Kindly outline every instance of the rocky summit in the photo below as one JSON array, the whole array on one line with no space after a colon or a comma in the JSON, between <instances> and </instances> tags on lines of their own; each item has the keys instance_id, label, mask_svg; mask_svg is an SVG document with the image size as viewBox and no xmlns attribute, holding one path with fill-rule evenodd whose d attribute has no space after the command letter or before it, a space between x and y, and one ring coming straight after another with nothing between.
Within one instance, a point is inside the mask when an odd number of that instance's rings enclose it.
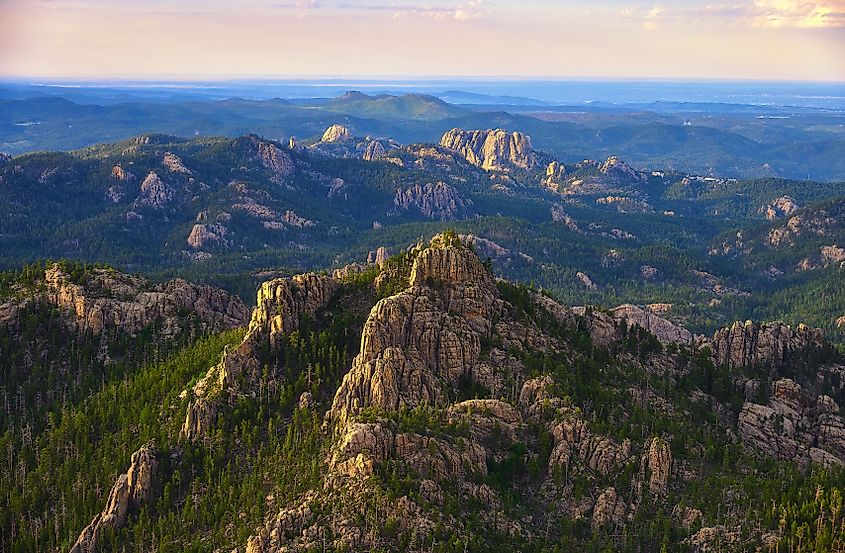
<instances>
[{"instance_id":1,"label":"rocky summit","mask_svg":"<svg viewBox=\"0 0 845 553\"><path fill-rule=\"evenodd\" d=\"M486 170L506 171L516 169L531 169L536 165L537 159L528 136L518 132L510 132L500 129L467 131L455 128L444 133L440 140L440 145L460 154L471 164Z\"/></svg>"}]
</instances>

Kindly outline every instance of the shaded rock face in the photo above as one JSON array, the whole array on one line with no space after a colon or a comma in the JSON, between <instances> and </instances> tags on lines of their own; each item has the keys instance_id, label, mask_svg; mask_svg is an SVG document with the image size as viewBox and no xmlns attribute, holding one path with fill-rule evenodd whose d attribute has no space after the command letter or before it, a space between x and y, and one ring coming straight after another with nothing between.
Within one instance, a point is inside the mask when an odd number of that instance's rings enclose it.
<instances>
[{"instance_id":1,"label":"shaded rock face","mask_svg":"<svg viewBox=\"0 0 845 553\"><path fill-rule=\"evenodd\" d=\"M363 159L367 161L375 161L383 158L387 155L384 147L381 142L377 140L374 140L369 142L363 155Z\"/></svg>"},{"instance_id":2,"label":"shaded rock face","mask_svg":"<svg viewBox=\"0 0 845 553\"><path fill-rule=\"evenodd\" d=\"M644 458L644 463L647 469L648 479L648 489L653 495L660 496L665 496L668 491L669 482L672 466L672 455L669 443L658 437L654 437L651 441L647 455Z\"/></svg>"},{"instance_id":3,"label":"shaded rock face","mask_svg":"<svg viewBox=\"0 0 845 553\"><path fill-rule=\"evenodd\" d=\"M566 213L563 206L559 204L554 204L550 209L550 214L553 221L560 222L564 224L570 231L578 233L582 232L577 223L570 215Z\"/></svg>"},{"instance_id":4,"label":"shaded rock face","mask_svg":"<svg viewBox=\"0 0 845 553\"><path fill-rule=\"evenodd\" d=\"M618 320L623 320L630 325L637 325L653 334L660 341L664 343L672 343L693 344L693 336L690 331L667 320L659 316L650 309L645 309L629 304L623 304L611 310L613 317Z\"/></svg>"},{"instance_id":5,"label":"shaded rock face","mask_svg":"<svg viewBox=\"0 0 845 553\"><path fill-rule=\"evenodd\" d=\"M771 456L782 459L795 460L804 465L815 462L824 466L845 465L845 427L839 406L830 396L822 395L813 398L805 389L790 379L781 379L772 383L770 397L766 405L746 402L743 406L738 419L738 433L742 441Z\"/></svg>"},{"instance_id":6,"label":"shaded rock face","mask_svg":"<svg viewBox=\"0 0 845 553\"><path fill-rule=\"evenodd\" d=\"M126 473L120 475L110 493L105 507L81 533L77 540L70 550L70 553L94 553L97 548L97 542L100 535L106 528L116 529L125 525L130 513L138 510L152 500L159 465L158 454L155 444L151 442L132 454L130 466Z\"/></svg>"},{"instance_id":7,"label":"shaded rock face","mask_svg":"<svg viewBox=\"0 0 845 553\"><path fill-rule=\"evenodd\" d=\"M465 218L473 204L471 200L463 198L461 194L453 187L441 181L422 185L418 184L405 190L397 190L394 200L394 204L403 210L416 209L427 218L444 221Z\"/></svg>"},{"instance_id":8,"label":"shaded rock face","mask_svg":"<svg viewBox=\"0 0 845 553\"><path fill-rule=\"evenodd\" d=\"M241 300L219 289L204 285L196 285L180 279L151 287L145 279L105 269L94 269L92 278L84 285L74 284L57 264L45 270L45 299L69 314L69 323L79 331L100 334L107 328L116 328L134 335L156 320L161 320L164 335L174 334L180 330L180 311L187 310L193 313L211 330L231 329L242 325L247 321L248 310Z\"/></svg>"},{"instance_id":9,"label":"shaded rock face","mask_svg":"<svg viewBox=\"0 0 845 553\"><path fill-rule=\"evenodd\" d=\"M227 227L218 223L213 224L195 224L192 229L186 241L189 246L196 250L205 248L209 246L224 246L228 244L224 238L228 232Z\"/></svg>"},{"instance_id":10,"label":"shaded rock face","mask_svg":"<svg viewBox=\"0 0 845 553\"><path fill-rule=\"evenodd\" d=\"M344 142L352 138L351 130L347 127L339 124L334 124L327 128L323 135L322 134L321 142L326 143L337 143Z\"/></svg>"},{"instance_id":11,"label":"shaded rock face","mask_svg":"<svg viewBox=\"0 0 845 553\"><path fill-rule=\"evenodd\" d=\"M591 522L592 527L597 530L606 527L619 525L625 522L628 510L628 508L613 486L605 490L601 493L596 501Z\"/></svg>"},{"instance_id":12,"label":"shaded rock face","mask_svg":"<svg viewBox=\"0 0 845 553\"><path fill-rule=\"evenodd\" d=\"M158 209L162 209L170 203L176 193L173 188L162 180L156 173L151 171L140 185L140 194L136 200L136 205L147 206Z\"/></svg>"},{"instance_id":13,"label":"shaded rock face","mask_svg":"<svg viewBox=\"0 0 845 553\"><path fill-rule=\"evenodd\" d=\"M744 323L737 321L730 327L717 331L709 345L713 352L715 360L718 364L725 364L736 367L750 367L762 365L782 366L790 353L797 353L810 348L822 347L823 333L820 329L813 329L802 324L794 329L780 322L758 324L748 321Z\"/></svg>"},{"instance_id":14,"label":"shaded rock face","mask_svg":"<svg viewBox=\"0 0 845 553\"><path fill-rule=\"evenodd\" d=\"M262 165L266 169L271 173L270 180L278 184L284 184L295 171L295 164L289 153L283 150L271 142L265 141L254 135L249 135L248 140L255 152L255 157Z\"/></svg>"},{"instance_id":15,"label":"shaded rock face","mask_svg":"<svg viewBox=\"0 0 845 553\"><path fill-rule=\"evenodd\" d=\"M537 165L537 157L532 148L530 138L519 132L510 133L502 129L466 131L459 129L453 129L444 133L440 141L440 145L456 152L463 156L469 163L485 170L508 171L514 169L531 169Z\"/></svg>"}]
</instances>

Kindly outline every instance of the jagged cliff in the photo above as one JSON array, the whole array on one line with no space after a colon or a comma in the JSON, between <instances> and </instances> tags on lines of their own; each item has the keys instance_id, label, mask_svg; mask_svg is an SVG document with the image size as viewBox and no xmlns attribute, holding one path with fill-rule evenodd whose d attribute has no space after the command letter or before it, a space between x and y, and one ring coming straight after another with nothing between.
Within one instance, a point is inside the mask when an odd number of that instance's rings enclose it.
<instances>
[{"instance_id":1,"label":"jagged cliff","mask_svg":"<svg viewBox=\"0 0 845 553\"><path fill-rule=\"evenodd\" d=\"M65 316L67 324L80 333L100 334L106 329L117 329L133 336L155 321L159 324L163 336L173 335L182 330L186 312L194 315L208 331L216 331L238 327L246 322L249 311L240 299L222 290L210 286L193 284L181 279L175 279L165 283L153 285L146 279L105 268L92 268L82 282L74 282L70 275L57 263L45 269L42 289L24 300L10 299L0 310L9 313L15 312L21 304L31 301L44 301L56 306Z\"/></svg>"},{"instance_id":2,"label":"jagged cliff","mask_svg":"<svg viewBox=\"0 0 845 553\"><path fill-rule=\"evenodd\" d=\"M441 181L434 183L428 183L424 185L417 184L405 190L398 189L394 198L394 204L399 208L406 211L413 209L429 219L445 221L466 218L470 212L473 204L472 200L463 197L457 189Z\"/></svg>"},{"instance_id":3,"label":"jagged cliff","mask_svg":"<svg viewBox=\"0 0 845 553\"><path fill-rule=\"evenodd\" d=\"M150 442L131 455L131 463L126 473L120 475L111 490L105 507L80 534L77 540L70 550L70 553L96 553L99 536L107 529L117 529L123 527L127 522L129 515L145 506L151 500L154 493L159 464L158 453L155 443Z\"/></svg>"},{"instance_id":4,"label":"jagged cliff","mask_svg":"<svg viewBox=\"0 0 845 553\"><path fill-rule=\"evenodd\" d=\"M500 129L467 131L456 128L446 132L441 138L440 145L460 154L471 164L486 170L507 171L515 169L533 169L537 163L537 157L531 145L530 137L519 132L510 132Z\"/></svg>"},{"instance_id":5,"label":"jagged cliff","mask_svg":"<svg viewBox=\"0 0 845 553\"><path fill-rule=\"evenodd\" d=\"M792 354L821 351L824 341L818 331L781 325L735 325L706 340L662 316L667 306L570 309L541 292L495 279L473 248L496 253L502 246L446 232L388 259L384 249L371 252L367 264L351 264L328 275L311 273L262 283L244 340L228 350L197 384L186 390L181 437L201 449L215 443L229 418L259 397L267 407L268 391L305 378L280 353L331 321L345 305L367 314L364 322L333 327L355 351L332 385L297 392L274 424L292 425L281 433L294 441L294 421L312 417L322 444L308 464L319 473L318 483L277 500L269 487L262 523L238 550L253 553L278 553L313 549L367 551L377 549L427 551L446 537L458 547L476 542L534 544L571 538L569 523L585 536L614 536L642 528L643 520L660 516L692 551L707 551L722 540L751 547L764 537L751 526L745 536L704 504L696 491L725 461L719 448L714 465L704 440L718 440L719 447L809 464L836 466L845 462L845 429L836 398L819 390L843 375L842 367L828 363L802 373ZM729 518L746 512L748 498L738 492L725 500ZM720 383L733 389L720 391L706 379L724 369ZM80 539L96 536L97 518ZM310 372L314 353L309 349L304 362Z\"/></svg>"}]
</instances>

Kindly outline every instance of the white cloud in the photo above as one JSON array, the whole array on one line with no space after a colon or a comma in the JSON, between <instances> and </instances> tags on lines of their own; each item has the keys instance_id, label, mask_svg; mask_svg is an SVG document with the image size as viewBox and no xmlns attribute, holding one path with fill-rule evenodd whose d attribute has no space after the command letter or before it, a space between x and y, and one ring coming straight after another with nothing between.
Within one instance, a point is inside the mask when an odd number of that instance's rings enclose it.
<instances>
[{"instance_id":1,"label":"white cloud","mask_svg":"<svg viewBox=\"0 0 845 553\"><path fill-rule=\"evenodd\" d=\"M756 14L753 21L755 26L764 27L802 27L806 28L821 27L845 27L845 0L754 0Z\"/></svg>"}]
</instances>

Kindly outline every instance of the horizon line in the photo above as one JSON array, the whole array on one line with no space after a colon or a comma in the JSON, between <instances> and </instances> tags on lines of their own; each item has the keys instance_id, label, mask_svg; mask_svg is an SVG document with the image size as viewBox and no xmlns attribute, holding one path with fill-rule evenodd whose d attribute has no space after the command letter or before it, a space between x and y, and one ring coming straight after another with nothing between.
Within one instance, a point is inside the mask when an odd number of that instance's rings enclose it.
<instances>
[{"instance_id":1,"label":"horizon line","mask_svg":"<svg viewBox=\"0 0 845 553\"><path fill-rule=\"evenodd\" d=\"M674 83L678 82L800 84L818 84L845 85L845 78L840 80L769 78L711 77L621 76L602 76L552 75L548 76L528 75L419 75L407 74L401 75L327 74L287 75L198 75L194 76L161 74L157 75L104 75L80 76L14 75L0 74L0 81L33 84L43 81L49 83L222 83L276 82L281 83L300 81L308 83L325 82L336 82L341 83L352 80L367 81L375 83L387 83L393 81L404 81L415 83L450 81L485 82L520 81L533 82L604 82L608 83L637 82Z\"/></svg>"}]
</instances>

